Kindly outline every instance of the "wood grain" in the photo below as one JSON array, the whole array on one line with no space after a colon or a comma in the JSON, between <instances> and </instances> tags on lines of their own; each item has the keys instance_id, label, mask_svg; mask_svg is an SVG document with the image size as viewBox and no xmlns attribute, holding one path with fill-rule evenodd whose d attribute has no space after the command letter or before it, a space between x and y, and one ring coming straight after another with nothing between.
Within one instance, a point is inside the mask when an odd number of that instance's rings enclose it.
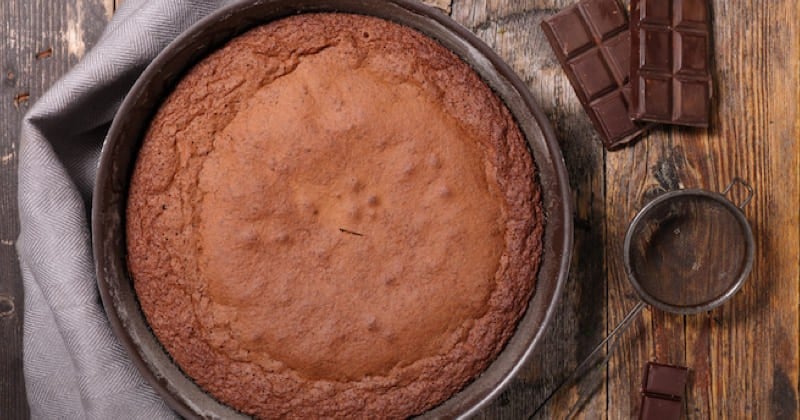
<instances>
[{"instance_id":1,"label":"wood grain","mask_svg":"<svg viewBox=\"0 0 800 420\"><path fill-rule=\"evenodd\" d=\"M694 187L720 191L737 174L752 182L758 194L746 211L756 235L757 253L754 271L742 291L730 303L706 314L682 317L648 310L640 323L640 336L625 343L609 367L608 417L623 418L637 414L639 406L638 390L642 366L648 359L687 365L694 370L686 402L687 415L692 418L724 417L771 418L797 418L798 354L798 212L798 90L800 62L797 39L799 9L796 1L734 2L713 0L716 107L711 131L661 127L633 148L606 156L607 206L607 261L609 284L609 320L616 323L635 300L622 268L622 239L628 222L639 208L663 190Z\"/></svg>"},{"instance_id":2,"label":"wood grain","mask_svg":"<svg viewBox=\"0 0 800 420\"><path fill-rule=\"evenodd\" d=\"M0 126L2 130L0 143L0 419L21 419L29 417L22 370L22 319L24 299L18 262L14 246L19 230L17 207L17 175L20 125L23 115L50 85L74 65L99 36L108 19L107 9L101 0L29 0L0 2L0 38L2 45L0 96ZM7 300L13 302L13 310L3 311L3 303Z\"/></svg>"},{"instance_id":3,"label":"wood grain","mask_svg":"<svg viewBox=\"0 0 800 420\"><path fill-rule=\"evenodd\" d=\"M425 0L446 11L492 46L523 78L557 130L568 168L576 206L574 259L567 287L542 345L504 393L480 414L484 418L564 418L578 406L580 418L629 418L638 414L641 367L649 360L686 365L692 369L685 405L688 418L797 418L800 323L800 95L800 4L794 0L712 0L715 58L715 107L711 130L660 127L632 147L606 154L537 24L575 0ZM636 303L636 295L627 282L622 264L622 240L630 220L645 203L664 191L692 187L720 190L736 175L749 180L757 190L756 199L745 209L756 236L757 253L753 273L742 290L731 302L709 313L683 317L647 309L623 338L607 369L541 406L552 390ZM16 0L0 2L0 37L3 41L0 108L0 307L0 419L28 417L21 368L21 331L23 294L13 245L18 232L16 201L19 122L26 110L89 49L121 0ZM52 47L50 57L35 57Z\"/></svg>"},{"instance_id":4,"label":"wood grain","mask_svg":"<svg viewBox=\"0 0 800 420\"><path fill-rule=\"evenodd\" d=\"M607 391L602 386L580 413L582 417L630 418L638 413L641 370L648 359L692 366L692 379L686 401L687 414L693 418L750 416L792 418L797 417L798 255L798 120L797 110L800 63L797 22L800 12L795 1L777 1L766 7L753 1L734 4L714 1L716 56L717 105L711 131L660 127L634 147L604 155L574 95L538 32L538 21L572 1L454 1L453 17L483 38L522 75L556 127L562 143L576 202L576 244L570 281L548 338L527 368L485 413L484 417L520 417L529 415L589 347L633 307L638 299L628 283L622 265L622 240L630 220L645 203L664 191L692 187L720 190L737 174L755 183L760 198L746 210L759 240L756 267L745 289L729 305L707 314L683 317L648 309L624 337L606 372ZM578 399L575 390L557 397L539 412L542 418L569 414ZM592 390L596 382L588 381L581 390ZM581 316L595 324L575 322ZM782 357L768 357L766 348ZM737 35L743 28L750 28L746 36ZM774 108L778 103L789 104L779 111ZM591 292L582 298L580 290Z\"/></svg>"}]
</instances>

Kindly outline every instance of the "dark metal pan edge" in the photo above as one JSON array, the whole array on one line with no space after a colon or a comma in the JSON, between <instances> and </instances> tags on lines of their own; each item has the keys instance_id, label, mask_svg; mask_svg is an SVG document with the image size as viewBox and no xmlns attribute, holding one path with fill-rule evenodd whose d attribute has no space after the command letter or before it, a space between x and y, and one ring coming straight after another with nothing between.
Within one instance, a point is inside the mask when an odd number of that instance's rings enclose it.
<instances>
[{"instance_id":1,"label":"dark metal pan edge","mask_svg":"<svg viewBox=\"0 0 800 420\"><path fill-rule=\"evenodd\" d=\"M373 15L406 24L434 38L458 54L474 68L506 103L528 139L537 166L546 218L543 259L537 280L536 291L516 332L500 355L481 376L441 405L426 413L424 417L458 417L472 415L495 397L525 363L538 343L551 317L568 275L573 239L571 195L565 167L553 129L523 82L491 49L468 30L437 10L409 0L375 1L352 0L330 1L318 0L290 1L273 0L236 3L209 15L173 41L145 70L126 97L111 127L102 151L92 205L92 236L100 293L112 327L138 368L171 407L184 417L237 417L241 415L215 401L181 373L149 330L133 293L125 262L124 217L128 180L147 122L170 85L191 65L224 42L247 28L292 14L313 11L336 11Z\"/></svg>"}]
</instances>

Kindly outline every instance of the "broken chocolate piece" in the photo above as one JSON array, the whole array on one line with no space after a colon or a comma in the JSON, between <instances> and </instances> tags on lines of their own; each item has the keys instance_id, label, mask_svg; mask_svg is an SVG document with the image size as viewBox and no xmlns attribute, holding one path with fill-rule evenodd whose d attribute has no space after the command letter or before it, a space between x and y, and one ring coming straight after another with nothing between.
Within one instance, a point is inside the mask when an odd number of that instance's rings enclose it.
<instances>
[{"instance_id":1,"label":"broken chocolate piece","mask_svg":"<svg viewBox=\"0 0 800 420\"><path fill-rule=\"evenodd\" d=\"M668 420L673 419L680 419L683 406L682 402L688 377L689 368L652 362L648 362L645 369L642 387L642 399L639 418L643 420L658 419Z\"/></svg>"},{"instance_id":2,"label":"broken chocolate piece","mask_svg":"<svg viewBox=\"0 0 800 420\"><path fill-rule=\"evenodd\" d=\"M640 420L679 420L681 417L683 407L683 403L679 400L663 399L646 395L643 395L639 417Z\"/></svg>"},{"instance_id":3,"label":"broken chocolate piece","mask_svg":"<svg viewBox=\"0 0 800 420\"><path fill-rule=\"evenodd\" d=\"M543 21L542 26L550 44L584 108L589 115L606 148L611 149L617 148L633 140L648 129L650 125L633 122L630 117L631 98L632 94L629 80L630 64L630 32L625 12L616 0L581 0L576 4Z\"/></svg>"},{"instance_id":4,"label":"broken chocolate piece","mask_svg":"<svg viewBox=\"0 0 800 420\"><path fill-rule=\"evenodd\" d=\"M631 30L632 52L630 72L633 88L631 117L636 120L703 127L709 126L712 91L712 84L710 72L710 24L708 0L631 0Z\"/></svg>"},{"instance_id":5,"label":"broken chocolate piece","mask_svg":"<svg viewBox=\"0 0 800 420\"><path fill-rule=\"evenodd\" d=\"M688 368L684 367L663 364L652 362L648 362L645 369L645 373L642 391L646 394L673 399L681 399L685 392L685 388L688 377Z\"/></svg>"}]
</instances>

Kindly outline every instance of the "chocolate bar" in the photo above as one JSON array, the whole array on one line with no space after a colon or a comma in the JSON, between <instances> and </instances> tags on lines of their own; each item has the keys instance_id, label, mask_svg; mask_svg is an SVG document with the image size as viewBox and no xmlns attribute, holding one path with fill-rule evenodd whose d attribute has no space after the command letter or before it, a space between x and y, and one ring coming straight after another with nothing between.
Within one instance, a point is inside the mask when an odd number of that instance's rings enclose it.
<instances>
[{"instance_id":1,"label":"chocolate bar","mask_svg":"<svg viewBox=\"0 0 800 420\"><path fill-rule=\"evenodd\" d=\"M630 71L633 88L631 117L636 120L703 127L709 126L712 91L712 84L710 72L710 24L708 0L631 0L631 30L632 54Z\"/></svg>"},{"instance_id":2,"label":"chocolate bar","mask_svg":"<svg viewBox=\"0 0 800 420\"><path fill-rule=\"evenodd\" d=\"M550 44L584 108L589 115L606 148L611 149L617 148L631 141L648 129L650 125L637 123L630 119L630 110L632 95L629 79L631 51L630 34L626 13L615 0L581 0L576 4L543 21L542 27Z\"/></svg>"},{"instance_id":3,"label":"chocolate bar","mask_svg":"<svg viewBox=\"0 0 800 420\"><path fill-rule=\"evenodd\" d=\"M648 362L646 366L642 386L642 401L640 410L639 419L645 420L654 419L680 419L683 405L682 401L688 377L689 368L652 362Z\"/></svg>"}]
</instances>

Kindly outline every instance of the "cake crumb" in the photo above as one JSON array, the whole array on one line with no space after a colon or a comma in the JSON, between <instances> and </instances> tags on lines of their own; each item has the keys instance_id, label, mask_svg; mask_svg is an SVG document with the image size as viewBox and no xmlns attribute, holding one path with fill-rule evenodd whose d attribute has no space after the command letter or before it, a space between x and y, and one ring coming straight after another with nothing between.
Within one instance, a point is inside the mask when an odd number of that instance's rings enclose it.
<instances>
[{"instance_id":1,"label":"cake crumb","mask_svg":"<svg viewBox=\"0 0 800 420\"><path fill-rule=\"evenodd\" d=\"M364 234L360 233L340 227L339 230L340 232L362 237L365 236Z\"/></svg>"}]
</instances>

